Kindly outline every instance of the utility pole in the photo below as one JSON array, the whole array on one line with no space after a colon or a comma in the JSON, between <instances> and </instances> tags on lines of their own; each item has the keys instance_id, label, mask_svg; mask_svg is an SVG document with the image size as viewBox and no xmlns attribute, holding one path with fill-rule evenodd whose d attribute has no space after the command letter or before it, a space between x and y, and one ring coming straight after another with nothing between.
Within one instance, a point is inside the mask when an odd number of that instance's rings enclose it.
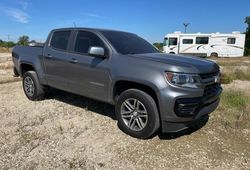
<instances>
[{"instance_id":1,"label":"utility pole","mask_svg":"<svg viewBox=\"0 0 250 170\"><path fill-rule=\"evenodd\" d=\"M187 31L187 27L191 24L189 23L183 23L183 24L185 28L185 34Z\"/></svg>"}]
</instances>

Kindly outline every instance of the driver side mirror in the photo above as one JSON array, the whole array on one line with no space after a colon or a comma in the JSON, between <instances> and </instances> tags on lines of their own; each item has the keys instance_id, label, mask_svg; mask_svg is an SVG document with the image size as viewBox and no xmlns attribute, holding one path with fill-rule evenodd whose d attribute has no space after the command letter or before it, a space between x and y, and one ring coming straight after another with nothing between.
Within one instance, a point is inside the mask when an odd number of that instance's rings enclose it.
<instances>
[{"instance_id":1,"label":"driver side mirror","mask_svg":"<svg viewBox=\"0 0 250 170\"><path fill-rule=\"evenodd\" d=\"M103 47L95 47L93 46L89 48L89 50L88 54L92 56L100 57L105 58L105 51Z\"/></svg>"}]
</instances>

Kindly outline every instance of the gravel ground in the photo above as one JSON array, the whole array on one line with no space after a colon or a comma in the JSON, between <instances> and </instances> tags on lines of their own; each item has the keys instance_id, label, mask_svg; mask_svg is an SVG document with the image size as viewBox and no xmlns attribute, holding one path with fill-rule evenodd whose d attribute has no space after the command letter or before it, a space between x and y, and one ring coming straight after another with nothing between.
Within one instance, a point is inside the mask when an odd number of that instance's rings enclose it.
<instances>
[{"instance_id":1,"label":"gravel ground","mask_svg":"<svg viewBox=\"0 0 250 170\"><path fill-rule=\"evenodd\" d=\"M211 115L207 125L205 120L197 127L181 133L175 134L161 134L149 140L143 140L135 139L125 134L117 128L113 106L60 91L53 90L47 100L36 102L32 102L27 99L23 93L20 82L13 83L0 84L0 169L249 169L250 165L250 129L236 130L225 128L216 115L222 115L217 110Z\"/></svg>"}]
</instances>

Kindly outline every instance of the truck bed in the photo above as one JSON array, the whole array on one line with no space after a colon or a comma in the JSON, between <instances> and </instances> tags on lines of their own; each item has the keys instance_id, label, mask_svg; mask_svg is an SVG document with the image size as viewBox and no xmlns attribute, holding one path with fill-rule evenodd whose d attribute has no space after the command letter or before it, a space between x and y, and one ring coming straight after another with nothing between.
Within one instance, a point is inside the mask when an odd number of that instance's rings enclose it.
<instances>
[{"instance_id":1,"label":"truck bed","mask_svg":"<svg viewBox=\"0 0 250 170\"><path fill-rule=\"evenodd\" d=\"M33 61L33 63L40 62L41 64L41 57L43 53L43 46L15 46L12 53L13 61L15 67L18 71L20 73L19 67L22 62Z\"/></svg>"}]
</instances>

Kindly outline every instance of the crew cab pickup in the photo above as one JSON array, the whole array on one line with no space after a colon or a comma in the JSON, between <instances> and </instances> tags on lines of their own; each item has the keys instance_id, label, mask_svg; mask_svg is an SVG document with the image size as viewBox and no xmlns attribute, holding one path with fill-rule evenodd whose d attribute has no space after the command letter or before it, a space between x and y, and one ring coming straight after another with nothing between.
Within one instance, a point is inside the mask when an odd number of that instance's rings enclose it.
<instances>
[{"instance_id":1,"label":"crew cab pickup","mask_svg":"<svg viewBox=\"0 0 250 170\"><path fill-rule=\"evenodd\" d=\"M50 87L73 93L115 105L115 110L119 128L124 132L134 137L143 139L151 137L159 130L163 132L177 132L187 128L196 122L202 117L212 112L217 108L222 90L220 83L220 73L219 66L214 62L199 58L185 56L166 54L159 51L149 43L135 34L126 32L102 29L82 28L64 28L51 31L46 41L43 45L23 46L16 46L13 50L13 60L16 73L23 78L23 87L25 95L31 100L41 100L45 98L49 86Z\"/></svg>"}]
</instances>

